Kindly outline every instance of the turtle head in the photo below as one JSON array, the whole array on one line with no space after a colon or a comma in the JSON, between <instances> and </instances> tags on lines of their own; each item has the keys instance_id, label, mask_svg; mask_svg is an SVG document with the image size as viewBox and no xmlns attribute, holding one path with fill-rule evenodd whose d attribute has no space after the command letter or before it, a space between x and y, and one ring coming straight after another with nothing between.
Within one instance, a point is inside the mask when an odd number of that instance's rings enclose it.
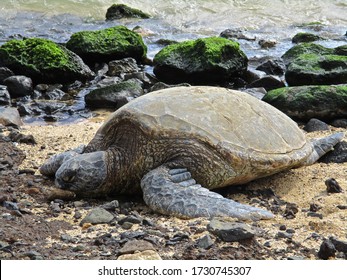
<instances>
[{"instance_id":1,"label":"turtle head","mask_svg":"<svg viewBox=\"0 0 347 280\"><path fill-rule=\"evenodd\" d=\"M106 156L105 152L101 151L89 153L79 155L72 158L66 161L60 166L55 175L56 177L56 183L58 187L75 192L76 194L80 194L84 196L94 194L99 194L102 192L102 188L106 180L107 174L106 160Z\"/></svg>"}]
</instances>

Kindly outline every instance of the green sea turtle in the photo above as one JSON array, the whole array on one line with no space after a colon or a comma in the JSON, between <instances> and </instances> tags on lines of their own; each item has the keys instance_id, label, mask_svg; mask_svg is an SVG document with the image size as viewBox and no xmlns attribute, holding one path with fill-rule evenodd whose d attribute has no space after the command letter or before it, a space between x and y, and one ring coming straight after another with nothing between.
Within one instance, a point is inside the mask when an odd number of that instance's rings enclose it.
<instances>
[{"instance_id":1,"label":"green sea turtle","mask_svg":"<svg viewBox=\"0 0 347 280\"><path fill-rule=\"evenodd\" d=\"M328 151L344 137L343 133L337 133L321 139L307 140L304 134L290 118L270 105L244 93L223 88L222 87L178 87L156 91L135 99L112 114L109 118L99 129L94 137L84 149L65 152L52 157L40 168L41 174L56 176L56 184L60 187L88 197L113 193L122 194L143 193L144 202L152 209L161 213L183 217L214 216L230 216L242 219L265 219L273 217L270 212L238 203L209 190L231 185L241 184L291 168L311 164Z\"/></svg>"}]
</instances>

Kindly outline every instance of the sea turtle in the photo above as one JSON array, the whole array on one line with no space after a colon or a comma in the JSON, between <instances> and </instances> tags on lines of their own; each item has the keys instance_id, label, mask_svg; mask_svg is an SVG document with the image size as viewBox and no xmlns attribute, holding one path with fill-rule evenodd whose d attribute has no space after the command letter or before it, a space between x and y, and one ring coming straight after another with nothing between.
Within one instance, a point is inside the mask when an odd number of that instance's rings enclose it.
<instances>
[{"instance_id":1,"label":"sea turtle","mask_svg":"<svg viewBox=\"0 0 347 280\"><path fill-rule=\"evenodd\" d=\"M238 203L209 190L236 184L241 184L291 168L311 164L328 151L344 137L343 133L337 133L321 139L308 140L294 121L270 105L242 92L217 87L197 86L170 88L149 93L134 100L114 112L99 129L94 137L84 149L65 152L52 157L40 168L41 174L56 176L56 184L60 187L88 197L113 193L122 194L143 193L144 202L152 209L161 213L183 217L214 216L230 216L242 219L267 219L273 217L270 212Z\"/></svg>"}]
</instances>

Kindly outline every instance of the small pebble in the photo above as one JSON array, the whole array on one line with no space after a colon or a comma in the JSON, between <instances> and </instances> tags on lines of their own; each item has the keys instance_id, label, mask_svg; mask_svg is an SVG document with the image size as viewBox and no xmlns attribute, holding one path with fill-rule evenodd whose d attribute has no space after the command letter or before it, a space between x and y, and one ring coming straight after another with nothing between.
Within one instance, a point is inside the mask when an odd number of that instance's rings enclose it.
<instances>
[{"instance_id":1,"label":"small pebble","mask_svg":"<svg viewBox=\"0 0 347 280\"><path fill-rule=\"evenodd\" d=\"M286 229L286 225L280 225L279 229L283 231L287 230Z\"/></svg>"},{"instance_id":2,"label":"small pebble","mask_svg":"<svg viewBox=\"0 0 347 280\"><path fill-rule=\"evenodd\" d=\"M330 178L325 181L325 185L327 186L327 192L330 193L341 193L342 191L342 189L337 181L333 178Z\"/></svg>"},{"instance_id":3,"label":"small pebble","mask_svg":"<svg viewBox=\"0 0 347 280\"><path fill-rule=\"evenodd\" d=\"M293 234L281 231L279 231L276 236L276 238L278 238L291 239L293 235Z\"/></svg>"},{"instance_id":4,"label":"small pebble","mask_svg":"<svg viewBox=\"0 0 347 280\"><path fill-rule=\"evenodd\" d=\"M309 217L316 217L322 219L323 219L323 215L320 213L312 212L308 212L307 215Z\"/></svg>"},{"instance_id":5,"label":"small pebble","mask_svg":"<svg viewBox=\"0 0 347 280\"><path fill-rule=\"evenodd\" d=\"M212 246L214 243L212 239L209 234L207 234L197 240L197 244L196 242L197 247L204 249L208 249L208 248L212 247Z\"/></svg>"},{"instance_id":6,"label":"small pebble","mask_svg":"<svg viewBox=\"0 0 347 280\"><path fill-rule=\"evenodd\" d=\"M315 203L311 203L310 206L309 210L312 212L316 212L322 208L319 204Z\"/></svg>"},{"instance_id":7,"label":"small pebble","mask_svg":"<svg viewBox=\"0 0 347 280\"><path fill-rule=\"evenodd\" d=\"M129 222L123 222L121 225L122 228L126 230L127 230L131 229L134 224Z\"/></svg>"}]
</instances>

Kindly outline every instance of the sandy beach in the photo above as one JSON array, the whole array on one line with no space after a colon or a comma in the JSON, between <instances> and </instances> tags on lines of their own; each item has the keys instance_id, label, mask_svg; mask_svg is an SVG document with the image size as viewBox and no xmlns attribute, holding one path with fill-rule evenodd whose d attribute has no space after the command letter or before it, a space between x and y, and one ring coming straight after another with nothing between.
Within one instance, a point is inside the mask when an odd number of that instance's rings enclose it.
<instances>
[{"instance_id":1,"label":"sandy beach","mask_svg":"<svg viewBox=\"0 0 347 280\"><path fill-rule=\"evenodd\" d=\"M258 199L257 192L272 190L275 198L281 201L274 219L256 222L250 224L257 227L261 233L254 239L260 244L270 243L270 251L275 253L267 258L275 258L276 254L280 257L282 253L290 252L290 255L302 255L302 252L295 252L292 245L300 244L299 248L306 248L307 253L305 258L317 259L317 252L323 240L333 236L341 240L347 240L347 210L337 208L347 205L347 163L335 164L314 163L313 165L283 172L270 177L257 180L242 187L247 192L229 194L225 191L227 197L253 206L262 207L263 199ZM20 143L19 147L27 155L19 169L37 169L49 156L75 147L81 144L87 144L101 124L104 118L100 117L95 119L70 125L56 126L52 125L44 126L24 126L22 132L33 135L37 143L33 146ZM185 229L196 220L201 227L207 224L208 220L202 219L185 220L154 214L142 202L138 202L141 210L140 214L155 220L163 226L168 227L173 231L178 228ZM334 178L340 185L344 191L340 193L329 194L326 190L325 179ZM285 218L286 206L291 203L295 204L298 211L293 218ZM73 226L76 230L69 231L69 235L76 235L80 237L82 229L79 225L79 220L72 220ZM318 217L308 216L311 203L319 206ZM196 240L207 231L203 229L189 237L191 241ZM170 258L174 252L158 251L161 258ZM278 237L279 231L288 232L292 234L291 239ZM315 132L307 135L309 137L317 137L323 134ZM54 219L66 220L66 215L62 214ZM275 205L272 197L266 202L270 205ZM105 230L104 224L99 230ZM336 127L330 129L337 131ZM130 197L125 199L131 201Z\"/></svg>"}]
</instances>

